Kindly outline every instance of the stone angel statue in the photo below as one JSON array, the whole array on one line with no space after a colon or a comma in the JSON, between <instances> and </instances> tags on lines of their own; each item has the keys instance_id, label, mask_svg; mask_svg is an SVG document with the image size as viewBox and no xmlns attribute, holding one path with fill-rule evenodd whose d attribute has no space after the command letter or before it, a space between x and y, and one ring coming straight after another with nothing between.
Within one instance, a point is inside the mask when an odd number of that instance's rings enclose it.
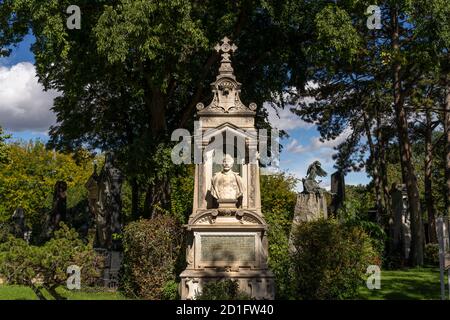
<instances>
[{"instance_id":1,"label":"stone angel statue","mask_svg":"<svg viewBox=\"0 0 450 320\"><path fill-rule=\"evenodd\" d=\"M324 177L328 174L321 168L321 164L319 161L315 161L308 167L307 172L307 177L302 179L304 191L302 192L311 194L312 193L317 193L321 194L325 191L325 189L319 187L321 180L316 181L316 176L323 177Z\"/></svg>"}]
</instances>

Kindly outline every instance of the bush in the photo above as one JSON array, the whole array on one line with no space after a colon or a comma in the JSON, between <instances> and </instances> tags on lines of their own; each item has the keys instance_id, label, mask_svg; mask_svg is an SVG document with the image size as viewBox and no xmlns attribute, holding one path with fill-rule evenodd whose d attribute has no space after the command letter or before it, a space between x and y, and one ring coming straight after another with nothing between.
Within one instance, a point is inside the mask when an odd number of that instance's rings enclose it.
<instances>
[{"instance_id":1,"label":"bush","mask_svg":"<svg viewBox=\"0 0 450 320\"><path fill-rule=\"evenodd\" d=\"M92 243L86 244L81 240L75 230L69 228L61 222L60 229L56 231L53 238L41 246L35 246L29 245L23 240L10 236L6 242L0 244L0 275L5 278L8 283L13 284L20 284L30 286L40 298L44 298L36 284L37 279L47 291L57 299L61 298L56 291L56 288L61 285L65 285L68 277L67 268L72 265L80 266L81 270L81 283L83 286L92 284L100 275L100 271L103 266L101 257L96 254L92 247Z\"/></svg>"},{"instance_id":2,"label":"bush","mask_svg":"<svg viewBox=\"0 0 450 320\"><path fill-rule=\"evenodd\" d=\"M166 215L162 215L152 219L143 219L130 223L125 227L123 237L124 256L120 286L121 291L127 296L148 299L163 299L167 298L167 284L176 279L176 264L180 254L182 239L182 230L174 218Z\"/></svg>"},{"instance_id":3,"label":"bush","mask_svg":"<svg viewBox=\"0 0 450 320\"><path fill-rule=\"evenodd\" d=\"M425 254L424 259L426 264L434 265L435 266L439 266L439 245L435 243L429 243L425 245Z\"/></svg>"},{"instance_id":4,"label":"bush","mask_svg":"<svg viewBox=\"0 0 450 320\"><path fill-rule=\"evenodd\" d=\"M265 219L269 226L268 234L269 250L269 268L274 274L276 299L292 299L292 281L290 275L290 260L288 246L290 231L296 203L297 193L295 190L297 179L287 174L278 174L276 175L265 175L261 176L261 197L262 209Z\"/></svg>"},{"instance_id":5,"label":"bush","mask_svg":"<svg viewBox=\"0 0 450 320\"><path fill-rule=\"evenodd\" d=\"M239 285L237 281L229 279L226 280L214 281L209 282L205 284L201 293L195 296L196 300L249 300L250 296L243 292L239 291Z\"/></svg>"},{"instance_id":6,"label":"bush","mask_svg":"<svg viewBox=\"0 0 450 320\"><path fill-rule=\"evenodd\" d=\"M377 264L379 258L372 246L370 238L361 227L340 224L335 220L321 220L304 223L297 226L294 232L293 241L294 250L292 257L294 276L294 289L297 298L306 299L348 299L356 296L358 287L362 282L368 265Z\"/></svg>"},{"instance_id":7,"label":"bush","mask_svg":"<svg viewBox=\"0 0 450 320\"><path fill-rule=\"evenodd\" d=\"M275 280L275 289L276 299L290 300L294 298L293 294L292 281L290 273L291 269L291 262L289 254L289 232L292 222L284 215L273 213L268 213L264 215L269 227L268 233L269 247L269 259L268 264L271 271L273 272Z\"/></svg>"},{"instance_id":8,"label":"bush","mask_svg":"<svg viewBox=\"0 0 450 320\"><path fill-rule=\"evenodd\" d=\"M163 285L162 295L162 299L165 300L177 300L179 299L178 284L175 280L170 280Z\"/></svg>"}]
</instances>

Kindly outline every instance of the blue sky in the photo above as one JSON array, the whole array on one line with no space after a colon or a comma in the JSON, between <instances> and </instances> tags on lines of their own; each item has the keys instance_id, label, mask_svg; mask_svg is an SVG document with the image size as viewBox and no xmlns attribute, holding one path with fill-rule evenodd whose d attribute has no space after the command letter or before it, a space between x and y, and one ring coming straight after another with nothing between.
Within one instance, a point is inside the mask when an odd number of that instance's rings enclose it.
<instances>
[{"instance_id":1,"label":"blue sky","mask_svg":"<svg viewBox=\"0 0 450 320\"><path fill-rule=\"evenodd\" d=\"M42 87L37 81L33 64L35 60L30 48L34 40L33 36L29 35L17 46L13 48L12 56L5 58L0 58L0 125L16 139L28 140L35 139L48 140L47 134L49 126L55 123L55 116L50 110L53 99L59 94L53 91L44 92ZM263 106L269 111L269 119L274 126L287 131L290 137L281 140L285 150L281 153L280 165L281 169L301 178L305 176L308 165L316 160L320 161L324 169L328 172L328 176L322 179L322 186L328 189L330 182L329 174L334 173L332 156L334 152L333 148L346 138L349 132L344 130L344 134L333 141L320 142L319 135L315 126L304 122L295 115L288 109L275 111L268 103ZM349 173L345 178L347 184L367 184L370 180L364 171L357 173ZM302 190L301 184L297 190Z\"/></svg>"}]
</instances>

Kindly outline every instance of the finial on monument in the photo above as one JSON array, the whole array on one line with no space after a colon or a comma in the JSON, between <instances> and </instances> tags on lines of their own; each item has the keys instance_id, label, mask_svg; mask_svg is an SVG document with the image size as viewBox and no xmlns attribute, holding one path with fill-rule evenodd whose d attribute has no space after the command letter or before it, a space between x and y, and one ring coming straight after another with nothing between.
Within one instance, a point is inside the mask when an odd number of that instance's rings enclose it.
<instances>
[{"instance_id":1,"label":"finial on monument","mask_svg":"<svg viewBox=\"0 0 450 320\"><path fill-rule=\"evenodd\" d=\"M215 49L217 52L221 54L222 59L221 61L221 65L219 69L219 73L222 74L231 74L233 73L233 69L231 65L230 54L230 52L233 53L237 50L238 47L234 44L230 44L231 40L227 37L226 36L221 40L223 44L216 44Z\"/></svg>"}]
</instances>

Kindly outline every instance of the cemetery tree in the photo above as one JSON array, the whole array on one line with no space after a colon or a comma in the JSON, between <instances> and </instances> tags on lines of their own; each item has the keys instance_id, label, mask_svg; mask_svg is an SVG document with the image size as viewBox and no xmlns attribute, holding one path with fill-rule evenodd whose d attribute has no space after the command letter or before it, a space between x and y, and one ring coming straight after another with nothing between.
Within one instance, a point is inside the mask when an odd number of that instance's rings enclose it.
<instances>
[{"instance_id":1,"label":"cemetery tree","mask_svg":"<svg viewBox=\"0 0 450 320\"><path fill-rule=\"evenodd\" d=\"M441 44L448 35L448 26L436 21L442 18L447 21L441 12L448 12L448 8L442 0L428 1L417 0L415 1L383 1L379 3L381 28L370 30L367 26L367 18L366 11L369 5L374 4L369 1L347 2L335 4L328 4L316 14L314 35L315 49L311 57L311 70L310 77L318 87L314 96L320 101L307 110L299 111L305 118L318 121L322 136L327 139L336 137L342 130L342 126L360 120L366 112L369 119L376 119L369 110L374 110L374 97L380 94L384 97L389 97L382 106L381 113L386 120L394 119L396 138L399 142L400 158L403 180L407 188L412 227L412 240L411 261L412 265L421 265L423 261L423 235L417 176L413 163L412 145L409 134L410 116L414 116L415 112L408 109L411 104L411 96L419 80L429 73L435 71L436 51L441 57L446 50ZM341 117L343 112L340 108L342 101L351 100L357 102L356 96L369 97L371 101L367 106L364 102L357 104L361 112L355 111L348 117ZM281 12L288 12L293 7L281 5ZM358 134L357 127L352 125L353 135ZM430 39L441 39L442 41L435 41L429 46ZM445 30L438 34L436 30ZM339 108L329 108L334 105ZM443 28L436 28L436 24Z\"/></svg>"},{"instance_id":2,"label":"cemetery tree","mask_svg":"<svg viewBox=\"0 0 450 320\"><path fill-rule=\"evenodd\" d=\"M191 126L196 103L209 99L208 88L215 74L210 70L218 64L218 54L210 49L226 34L240 47L236 59L237 77L249 85L243 93L243 99L261 104L266 101L274 101L285 86L301 85L305 68L301 44L308 39L307 28L300 32L285 29L271 20L268 9L258 2L243 0L230 3L178 1L79 1L82 21L81 29L67 29L66 22L68 16L65 12L69 2L60 0L51 2L7 0L0 10L0 47L4 49L17 42L30 31L37 38L33 48L38 76L46 89L58 89L62 95L55 100L54 109L58 122L50 131L50 146L69 151L86 144L91 148L115 151L122 160L122 169L132 180L134 198L138 198L136 191L139 187L145 189L148 209L157 206L167 207L170 199L167 175L174 170L173 166L160 167L160 160L170 147L170 133L175 128ZM263 108L258 108L257 121L261 127L267 115ZM288 43L295 43L294 53L289 53Z\"/></svg>"},{"instance_id":3,"label":"cemetery tree","mask_svg":"<svg viewBox=\"0 0 450 320\"><path fill-rule=\"evenodd\" d=\"M0 125L0 164L5 163L8 161L8 146L6 142L6 140L10 138L10 135L6 135L4 132L2 127Z\"/></svg>"}]
</instances>

